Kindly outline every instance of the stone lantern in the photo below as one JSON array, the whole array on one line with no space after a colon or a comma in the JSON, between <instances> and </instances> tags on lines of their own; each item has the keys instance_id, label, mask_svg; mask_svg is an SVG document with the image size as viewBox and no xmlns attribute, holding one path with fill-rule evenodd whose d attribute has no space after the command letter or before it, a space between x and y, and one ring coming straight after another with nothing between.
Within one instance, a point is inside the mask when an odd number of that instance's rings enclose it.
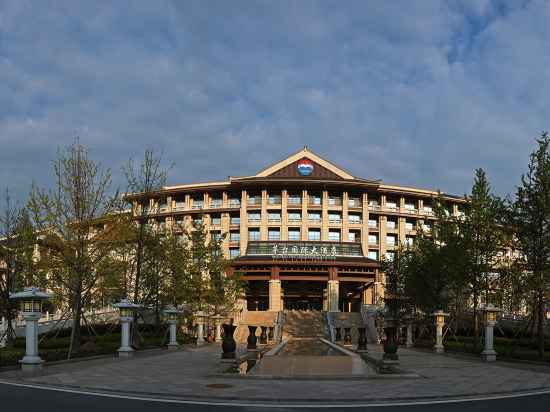
<instances>
[{"instance_id":1,"label":"stone lantern","mask_svg":"<svg viewBox=\"0 0 550 412\"><path fill-rule=\"evenodd\" d=\"M414 346L413 335L413 326L415 318L413 314L409 314L405 319L406 325L406 348L411 348Z\"/></svg>"},{"instance_id":2,"label":"stone lantern","mask_svg":"<svg viewBox=\"0 0 550 412\"><path fill-rule=\"evenodd\" d=\"M195 315L195 320L197 327L197 337L196 346L200 346L204 344L204 324L206 316L206 313L202 311L198 311Z\"/></svg>"},{"instance_id":3,"label":"stone lantern","mask_svg":"<svg viewBox=\"0 0 550 412\"><path fill-rule=\"evenodd\" d=\"M167 318L167 322L169 325L169 342L167 348L172 350L176 349L180 346L177 342L177 329L178 317L183 312L179 310L172 306L169 306L163 311Z\"/></svg>"},{"instance_id":4,"label":"stone lantern","mask_svg":"<svg viewBox=\"0 0 550 412\"><path fill-rule=\"evenodd\" d=\"M217 314L212 317L215 325L215 341L218 342L222 341L221 330L221 321L225 318L219 314Z\"/></svg>"},{"instance_id":5,"label":"stone lantern","mask_svg":"<svg viewBox=\"0 0 550 412\"><path fill-rule=\"evenodd\" d=\"M485 315L485 347L481 355L481 356L484 361L491 362L496 361L496 356L497 354L493 347L493 331L497 321L497 313L501 310L491 304L487 304L482 309Z\"/></svg>"},{"instance_id":6,"label":"stone lantern","mask_svg":"<svg viewBox=\"0 0 550 412\"><path fill-rule=\"evenodd\" d=\"M121 333L121 345L118 350L118 354L120 358L125 358L132 357L134 353L134 349L130 345L130 326L133 321L136 311L141 309L143 305L132 303L127 299L123 299L118 303L114 304L113 306L119 309L120 313Z\"/></svg>"},{"instance_id":7,"label":"stone lantern","mask_svg":"<svg viewBox=\"0 0 550 412\"><path fill-rule=\"evenodd\" d=\"M38 321L42 316L42 305L44 301L51 298L52 294L44 292L35 287L29 287L20 292L10 294L10 298L19 302L19 308L26 323L26 349L25 356L20 361L23 372L27 372L34 373L39 372L42 368L43 361L38 354Z\"/></svg>"},{"instance_id":8,"label":"stone lantern","mask_svg":"<svg viewBox=\"0 0 550 412\"><path fill-rule=\"evenodd\" d=\"M443 327L445 323L445 317L449 316L449 314L444 312L441 310L437 310L431 315L434 316L436 328L436 343L434 346L434 351L437 353L444 353L443 338Z\"/></svg>"}]
</instances>

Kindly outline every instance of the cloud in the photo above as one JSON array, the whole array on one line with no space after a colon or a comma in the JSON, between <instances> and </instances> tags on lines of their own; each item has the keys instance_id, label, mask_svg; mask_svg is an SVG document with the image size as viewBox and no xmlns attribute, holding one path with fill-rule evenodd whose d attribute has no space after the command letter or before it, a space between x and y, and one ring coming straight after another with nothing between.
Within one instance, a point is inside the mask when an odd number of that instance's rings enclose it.
<instances>
[{"instance_id":1,"label":"cloud","mask_svg":"<svg viewBox=\"0 0 550 412\"><path fill-rule=\"evenodd\" d=\"M19 0L7 1L0 5L0 188L9 185L22 199L33 180L46 186L51 180L51 163L57 146L70 143L76 134L91 148L93 156L114 170L117 184L122 184L120 165L129 157L139 157L145 147L159 147L176 166L170 174L170 184L219 179L231 175L249 175L307 145L313 150L363 178L381 178L389 182L444 190L459 194L469 191L474 167L485 167L498 193L512 192L534 146L534 137L547 128L550 85L546 79L550 53L546 28L550 7L545 1L466 1L449 3L437 1L348 2L328 1L261 1L57 2L49 4Z\"/></svg>"}]
</instances>

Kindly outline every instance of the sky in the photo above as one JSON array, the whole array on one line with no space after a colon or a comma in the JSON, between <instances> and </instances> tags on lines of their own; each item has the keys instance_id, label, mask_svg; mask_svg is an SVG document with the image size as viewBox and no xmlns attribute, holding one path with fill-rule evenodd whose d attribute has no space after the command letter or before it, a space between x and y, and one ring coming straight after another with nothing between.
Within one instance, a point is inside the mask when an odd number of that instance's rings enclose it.
<instances>
[{"instance_id":1,"label":"sky","mask_svg":"<svg viewBox=\"0 0 550 412\"><path fill-rule=\"evenodd\" d=\"M496 194L513 193L541 132L550 129L550 33L550 1L540 0L453 0L239 1L190 0L178 1L57 1L0 0L0 189L8 188L23 202L32 184L47 186L53 182L52 162L58 148L72 143L76 138L90 150L91 157L112 170L115 186L125 186L120 167L130 158L141 159L145 147L162 150L165 164L174 163L167 181L172 185L250 175L308 145L312 151L359 177L462 194L470 191L475 167L484 167Z\"/></svg>"}]
</instances>

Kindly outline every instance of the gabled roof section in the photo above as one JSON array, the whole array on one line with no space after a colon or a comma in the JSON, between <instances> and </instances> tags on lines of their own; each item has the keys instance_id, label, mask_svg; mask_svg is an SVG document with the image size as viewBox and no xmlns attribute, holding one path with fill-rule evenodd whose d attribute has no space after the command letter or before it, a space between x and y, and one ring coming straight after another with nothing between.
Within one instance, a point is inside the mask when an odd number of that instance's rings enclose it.
<instances>
[{"instance_id":1,"label":"gabled roof section","mask_svg":"<svg viewBox=\"0 0 550 412\"><path fill-rule=\"evenodd\" d=\"M306 177L319 178L355 180L356 178L342 169L322 158L309 150L305 145L304 148L291 156L259 172L255 177ZM313 170L310 176L303 176L298 173L298 163L307 159L313 163Z\"/></svg>"}]
</instances>

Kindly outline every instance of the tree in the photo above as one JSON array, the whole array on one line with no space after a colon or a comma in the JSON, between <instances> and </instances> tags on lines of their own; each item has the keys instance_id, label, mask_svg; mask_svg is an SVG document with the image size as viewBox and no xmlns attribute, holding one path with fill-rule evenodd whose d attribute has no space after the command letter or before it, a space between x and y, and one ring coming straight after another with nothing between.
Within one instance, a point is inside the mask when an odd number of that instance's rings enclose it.
<instances>
[{"instance_id":1,"label":"tree","mask_svg":"<svg viewBox=\"0 0 550 412\"><path fill-rule=\"evenodd\" d=\"M91 160L87 148L76 142L66 148L58 150L58 156L54 163L55 184L53 189L41 189L34 186L30 194L29 205L34 225L40 233L40 244L44 251L43 257L47 262L50 281L49 285L69 308L72 319L72 327L68 357L78 353L80 348L80 326L84 310L91 300L95 288L101 275L97 270L102 261L110 256L112 240L116 238L116 223L117 215L112 213L115 209L115 201L109 195L111 176L109 169L104 170L100 164ZM102 221L106 216L110 220L108 225Z\"/></svg>"},{"instance_id":2,"label":"tree","mask_svg":"<svg viewBox=\"0 0 550 412\"><path fill-rule=\"evenodd\" d=\"M148 223L150 210L148 203L152 192L160 189L165 185L168 169L161 168L162 160L162 156L156 154L154 150L146 149L141 163L137 166L131 158L122 169L127 181L128 200L135 202L132 206L133 215L130 218L130 228L136 229L130 235L129 241L134 248L134 258L135 260L133 274L133 299L135 303L141 303L141 297L142 277L144 253L147 243L146 241L150 234Z\"/></svg>"},{"instance_id":3,"label":"tree","mask_svg":"<svg viewBox=\"0 0 550 412\"><path fill-rule=\"evenodd\" d=\"M545 131L537 141L538 147L535 151L531 153L527 173L521 176L521 184L517 189L514 201L509 203L509 222L514 231L515 237L515 247L521 252L520 261L523 265L527 277L526 281L528 289L533 293L533 312L537 321L538 353L540 358L544 360L544 329L545 307L548 296L548 292L550 265L550 137Z\"/></svg>"},{"instance_id":4,"label":"tree","mask_svg":"<svg viewBox=\"0 0 550 412\"><path fill-rule=\"evenodd\" d=\"M501 218L504 212L502 201L491 193L490 185L483 169L476 169L472 191L465 209L464 219L460 221L459 230L463 252L463 259L465 267L466 281L472 299L474 330L474 346L478 347L479 337L478 311L482 295L486 303L491 303L491 288L492 279L499 273L499 256L505 246L505 233L501 224Z\"/></svg>"}]
</instances>

